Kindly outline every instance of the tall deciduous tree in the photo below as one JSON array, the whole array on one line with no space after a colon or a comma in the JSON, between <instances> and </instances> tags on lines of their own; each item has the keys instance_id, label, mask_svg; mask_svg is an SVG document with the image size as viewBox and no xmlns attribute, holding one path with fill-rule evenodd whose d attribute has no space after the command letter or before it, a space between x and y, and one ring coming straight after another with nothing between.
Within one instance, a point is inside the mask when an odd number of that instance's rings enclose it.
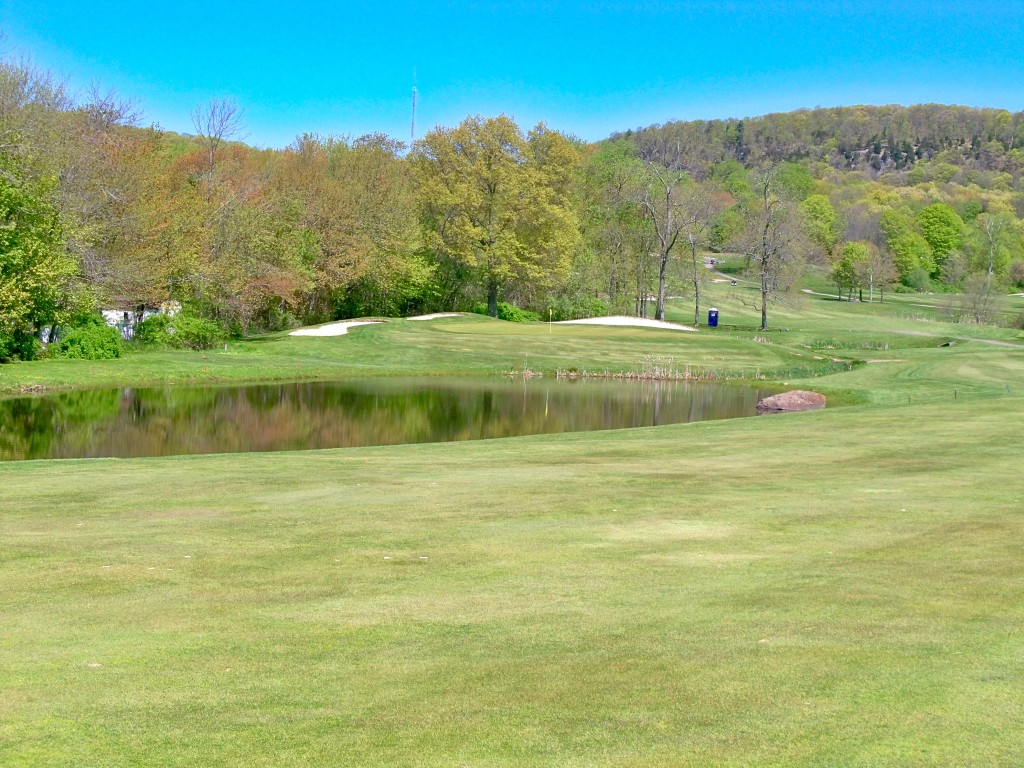
<instances>
[{"instance_id":1,"label":"tall deciduous tree","mask_svg":"<svg viewBox=\"0 0 1024 768\"><path fill-rule=\"evenodd\" d=\"M211 100L206 106L200 105L195 107L192 113L193 126L203 145L204 157L204 171L207 201L212 199L215 180L215 173L222 145L240 136L243 127L244 111L231 99Z\"/></svg>"},{"instance_id":2,"label":"tall deciduous tree","mask_svg":"<svg viewBox=\"0 0 1024 768\"><path fill-rule=\"evenodd\" d=\"M807 197L800 204L804 214L809 238L812 244L816 246L826 258L831 257L835 248L839 242L845 225L826 195L815 194Z\"/></svg>"},{"instance_id":3,"label":"tall deciduous tree","mask_svg":"<svg viewBox=\"0 0 1024 768\"><path fill-rule=\"evenodd\" d=\"M337 313L360 312L385 313L403 310L403 303L431 277L431 267L418 253L420 245L415 188L407 163L400 155L405 145L377 133L353 140L307 135L299 138L285 153L275 178L281 195L293 197L300 211L301 223L312 236L313 246L310 263L314 284L306 297L305 315L309 320L323 319Z\"/></svg>"},{"instance_id":4,"label":"tall deciduous tree","mask_svg":"<svg viewBox=\"0 0 1024 768\"><path fill-rule=\"evenodd\" d=\"M976 227L972 239L982 267L990 277L997 274L1003 274L1008 266L1010 254L1010 243L1014 230L1014 218L1009 212L986 212L978 215L975 220Z\"/></svg>"},{"instance_id":5,"label":"tall deciduous tree","mask_svg":"<svg viewBox=\"0 0 1024 768\"><path fill-rule=\"evenodd\" d=\"M357 312L387 314L406 311L430 281L435 267L422 255L422 239L418 224L415 184L408 163L401 157L406 145L380 134L374 134L357 138L346 151L338 147L334 169L338 180L351 192L351 207L355 214L356 241L360 243L365 269L350 291L358 303Z\"/></svg>"},{"instance_id":6,"label":"tall deciduous tree","mask_svg":"<svg viewBox=\"0 0 1024 768\"><path fill-rule=\"evenodd\" d=\"M757 304L761 317L761 330L768 330L768 307L779 292L786 287L787 268L796 265L806 253L807 243L799 209L785 194L779 181L778 166L767 166L754 172L751 185L756 195L746 206L746 224L740 244L742 250L755 265L760 276L760 292Z\"/></svg>"},{"instance_id":7,"label":"tall deciduous tree","mask_svg":"<svg viewBox=\"0 0 1024 768\"><path fill-rule=\"evenodd\" d=\"M510 118L503 116L493 118L470 117L453 129L438 128L428 133L415 149L414 156L429 246L474 271L486 294L489 315L497 316L497 302L502 294L515 286L542 286L567 273L571 255L581 241L567 182L579 157L567 138L538 126L527 138Z\"/></svg>"},{"instance_id":8,"label":"tall deciduous tree","mask_svg":"<svg viewBox=\"0 0 1024 768\"><path fill-rule=\"evenodd\" d=\"M917 269L929 274L937 270L930 246L923 236L914 227L914 222L909 213L901 210L889 209L882 213L879 219L879 226L884 236L886 245L892 257L893 262L904 281L908 281Z\"/></svg>"},{"instance_id":9,"label":"tall deciduous tree","mask_svg":"<svg viewBox=\"0 0 1024 768\"><path fill-rule=\"evenodd\" d=\"M707 273L701 253L710 243L713 227L717 220L717 216L728 207L732 200L728 194L714 191L703 185L695 184L684 192L681 209L683 215L682 228L689 254L689 276L694 290L694 326L699 325L701 316L701 288Z\"/></svg>"},{"instance_id":10,"label":"tall deciduous tree","mask_svg":"<svg viewBox=\"0 0 1024 768\"><path fill-rule=\"evenodd\" d=\"M666 285L669 262L673 251L683 233L685 217L681 188L692 181L685 171L668 168L656 162L649 160L644 163L644 183L640 191L638 199L652 225L658 250L658 290L655 319L664 321L665 317Z\"/></svg>"},{"instance_id":11,"label":"tall deciduous tree","mask_svg":"<svg viewBox=\"0 0 1024 768\"><path fill-rule=\"evenodd\" d=\"M963 240L964 230L964 224L962 220L952 207L944 203L935 203L924 208L917 214L917 219L922 235L930 247L936 270L940 268L947 255L952 251L959 248Z\"/></svg>"},{"instance_id":12,"label":"tall deciduous tree","mask_svg":"<svg viewBox=\"0 0 1024 768\"><path fill-rule=\"evenodd\" d=\"M873 242L865 242L866 255L855 263L855 271L859 284L868 288L868 303L873 303L875 290L878 289L880 301L884 301L884 291L898 279L899 274L888 255Z\"/></svg>"},{"instance_id":13,"label":"tall deciduous tree","mask_svg":"<svg viewBox=\"0 0 1024 768\"><path fill-rule=\"evenodd\" d=\"M861 242L849 242L844 244L841 252L833 265L831 276L837 287L839 300L842 300L844 287L848 293L848 298L852 298L852 293L854 289L863 285L861 278L861 264L867 260L869 256L868 244Z\"/></svg>"},{"instance_id":14,"label":"tall deciduous tree","mask_svg":"<svg viewBox=\"0 0 1024 768\"><path fill-rule=\"evenodd\" d=\"M75 106L64 81L35 66L29 61L2 61L0 65L0 151L17 160L28 177L44 177L58 174L64 161L68 144L62 124L62 117Z\"/></svg>"},{"instance_id":15,"label":"tall deciduous tree","mask_svg":"<svg viewBox=\"0 0 1024 768\"><path fill-rule=\"evenodd\" d=\"M623 140L601 143L583 168L583 212L582 225L587 245L595 253L595 267L603 273L597 278L613 312L628 309L638 316L646 316L647 300L651 290L650 282L654 236L637 201L637 191L641 176L641 163L631 142Z\"/></svg>"},{"instance_id":16,"label":"tall deciduous tree","mask_svg":"<svg viewBox=\"0 0 1024 768\"><path fill-rule=\"evenodd\" d=\"M0 362L15 357L32 358L35 347L34 336L43 326L56 322L60 317L69 279L77 271L73 259L66 253L58 213L51 201L56 185L54 179L38 181L29 180L5 153L0 152Z\"/></svg>"}]
</instances>

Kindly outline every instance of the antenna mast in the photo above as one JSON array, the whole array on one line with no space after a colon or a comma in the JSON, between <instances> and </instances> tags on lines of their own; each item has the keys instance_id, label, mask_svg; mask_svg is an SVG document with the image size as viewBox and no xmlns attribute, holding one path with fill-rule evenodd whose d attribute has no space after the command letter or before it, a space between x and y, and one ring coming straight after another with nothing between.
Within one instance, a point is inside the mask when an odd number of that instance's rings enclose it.
<instances>
[{"instance_id":1,"label":"antenna mast","mask_svg":"<svg viewBox=\"0 0 1024 768\"><path fill-rule=\"evenodd\" d=\"M412 115L410 137L410 150L415 140L415 124L417 100L416 73L415 66L414 69L413 76L412 99Z\"/></svg>"}]
</instances>

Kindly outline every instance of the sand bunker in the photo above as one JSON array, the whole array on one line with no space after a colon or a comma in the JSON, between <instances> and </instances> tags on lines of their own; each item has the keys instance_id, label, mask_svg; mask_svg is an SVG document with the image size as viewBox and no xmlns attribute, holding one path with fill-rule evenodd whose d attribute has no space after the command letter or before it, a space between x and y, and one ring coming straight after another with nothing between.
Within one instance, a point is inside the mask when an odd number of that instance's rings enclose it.
<instances>
[{"instance_id":1,"label":"sand bunker","mask_svg":"<svg viewBox=\"0 0 1024 768\"><path fill-rule=\"evenodd\" d=\"M289 336L338 336L346 334L350 328L359 326L375 324L379 324L383 321L342 321L317 327L299 329L291 332Z\"/></svg>"},{"instance_id":2,"label":"sand bunker","mask_svg":"<svg viewBox=\"0 0 1024 768\"><path fill-rule=\"evenodd\" d=\"M592 325L641 327L682 331L695 331L693 327L644 318L624 316L608 316L566 321L561 321L555 324L585 324ZM338 336L346 334L350 328L366 325L379 324L385 321L365 321L352 320L336 322L316 327L298 329L291 332L290 336ZM460 316L462 313L434 313L406 318L410 320L430 320L439 318Z\"/></svg>"},{"instance_id":3,"label":"sand bunker","mask_svg":"<svg viewBox=\"0 0 1024 768\"><path fill-rule=\"evenodd\" d=\"M642 327L686 331L695 331L693 327L644 318L624 316L608 316L566 321L561 321L556 324L580 324L614 326L623 326Z\"/></svg>"}]
</instances>

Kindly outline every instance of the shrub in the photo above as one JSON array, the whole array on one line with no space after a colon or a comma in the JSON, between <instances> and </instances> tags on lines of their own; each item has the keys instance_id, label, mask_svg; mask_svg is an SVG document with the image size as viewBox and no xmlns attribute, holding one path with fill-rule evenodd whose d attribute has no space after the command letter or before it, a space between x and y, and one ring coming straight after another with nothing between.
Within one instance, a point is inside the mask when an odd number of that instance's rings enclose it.
<instances>
[{"instance_id":1,"label":"shrub","mask_svg":"<svg viewBox=\"0 0 1024 768\"><path fill-rule=\"evenodd\" d=\"M1024 288L1024 261L1015 261L1010 265L1009 272L1009 279L1014 286L1020 288Z\"/></svg>"},{"instance_id":2,"label":"shrub","mask_svg":"<svg viewBox=\"0 0 1024 768\"><path fill-rule=\"evenodd\" d=\"M526 322L539 321L541 318L540 314L536 312L519 308L511 304L504 302L499 302L497 306L498 314L499 319L511 322ZM477 304L472 311L476 314L487 315L488 309L486 304Z\"/></svg>"},{"instance_id":3,"label":"shrub","mask_svg":"<svg viewBox=\"0 0 1024 768\"><path fill-rule=\"evenodd\" d=\"M499 302L498 307L498 318L510 322L528 322L540 320L540 314L536 312L519 308L514 305L503 302Z\"/></svg>"},{"instance_id":4,"label":"shrub","mask_svg":"<svg viewBox=\"0 0 1024 768\"><path fill-rule=\"evenodd\" d=\"M135 326L134 339L137 343L148 346L170 346L170 340L168 331L172 318L166 315L152 315L139 323Z\"/></svg>"},{"instance_id":5,"label":"shrub","mask_svg":"<svg viewBox=\"0 0 1024 768\"><path fill-rule=\"evenodd\" d=\"M966 222L973 222L983 211L982 205L976 201L970 201L965 204L960 212L961 218Z\"/></svg>"},{"instance_id":6,"label":"shrub","mask_svg":"<svg viewBox=\"0 0 1024 768\"><path fill-rule=\"evenodd\" d=\"M119 358L125 349L119 330L99 322L91 322L74 328L66 332L52 349L56 356L73 359L101 360Z\"/></svg>"},{"instance_id":7,"label":"shrub","mask_svg":"<svg viewBox=\"0 0 1024 768\"><path fill-rule=\"evenodd\" d=\"M8 331L0 330L0 363L17 360L34 360L42 356L42 343L30 332L23 329Z\"/></svg>"},{"instance_id":8,"label":"shrub","mask_svg":"<svg viewBox=\"0 0 1024 768\"><path fill-rule=\"evenodd\" d=\"M264 330L269 331L275 331L288 330L300 327L303 323L295 314L287 309L283 306L274 306L267 310L264 325Z\"/></svg>"},{"instance_id":9,"label":"shrub","mask_svg":"<svg viewBox=\"0 0 1024 768\"><path fill-rule=\"evenodd\" d=\"M928 293L931 289L931 281L929 273L924 269L920 267L916 267L907 278L907 282L910 287L921 293Z\"/></svg>"},{"instance_id":10,"label":"shrub","mask_svg":"<svg viewBox=\"0 0 1024 768\"><path fill-rule=\"evenodd\" d=\"M587 296L568 297L563 296L549 296L550 318L555 321L573 320L581 318L605 316L608 312L607 304L596 298ZM540 319L548 320L547 316Z\"/></svg>"},{"instance_id":11,"label":"shrub","mask_svg":"<svg viewBox=\"0 0 1024 768\"><path fill-rule=\"evenodd\" d=\"M224 338L222 330L217 322L189 315L178 315L173 317L165 315L153 315L137 325L135 331L135 339L138 343L149 346L168 346L173 348L198 350L211 348Z\"/></svg>"},{"instance_id":12,"label":"shrub","mask_svg":"<svg viewBox=\"0 0 1024 768\"><path fill-rule=\"evenodd\" d=\"M171 347L198 350L211 348L224 338L220 325L213 321L202 318L184 315L173 317L168 331Z\"/></svg>"}]
</instances>

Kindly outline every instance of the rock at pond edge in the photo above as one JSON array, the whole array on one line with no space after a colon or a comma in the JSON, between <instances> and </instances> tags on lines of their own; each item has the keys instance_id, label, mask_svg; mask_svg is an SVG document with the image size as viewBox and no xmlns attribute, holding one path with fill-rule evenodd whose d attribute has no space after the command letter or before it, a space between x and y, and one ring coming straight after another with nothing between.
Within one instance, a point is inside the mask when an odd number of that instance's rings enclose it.
<instances>
[{"instance_id":1,"label":"rock at pond edge","mask_svg":"<svg viewBox=\"0 0 1024 768\"><path fill-rule=\"evenodd\" d=\"M789 412L822 409L826 404L826 398L822 395L815 392L799 390L792 390L761 399L756 405L758 413Z\"/></svg>"}]
</instances>

